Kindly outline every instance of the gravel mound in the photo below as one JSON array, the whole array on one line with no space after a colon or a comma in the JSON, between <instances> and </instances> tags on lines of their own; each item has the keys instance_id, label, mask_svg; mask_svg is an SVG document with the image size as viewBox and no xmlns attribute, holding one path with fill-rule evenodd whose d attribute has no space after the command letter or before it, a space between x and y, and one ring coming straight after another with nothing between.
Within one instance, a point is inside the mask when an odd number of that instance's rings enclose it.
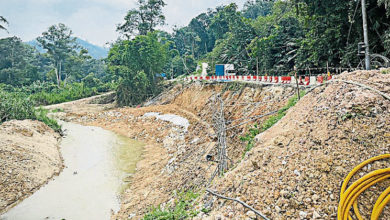
<instances>
[{"instance_id":1,"label":"gravel mound","mask_svg":"<svg viewBox=\"0 0 390 220\"><path fill-rule=\"evenodd\" d=\"M335 219L337 211L340 190L342 181L353 168L366 159L390 152L390 101L372 91L353 85L337 82L317 88L305 96L295 107L291 108L285 117L270 129L256 137L258 141L257 145L250 151L239 165L213 184L210 188L228 197L238 198L252 206L272 219ZM390 95L390 77L377 71L358 71L339 75L335 79L348 80L365 84ZM222 217L240 219L252 215L239 204L217 199L207 194L203 199L202 204L211 204L213 210L209 215ZM376 200L380 194L390 183L390 180L371 188L360 197L359 206L362 214L367 218ZM360 177L373 170L390 166L390 161L380 161L364 169L359 175ZM390 211L387 207L383 215L383 219L390 219Z\"/></svg>"}]
</instances>

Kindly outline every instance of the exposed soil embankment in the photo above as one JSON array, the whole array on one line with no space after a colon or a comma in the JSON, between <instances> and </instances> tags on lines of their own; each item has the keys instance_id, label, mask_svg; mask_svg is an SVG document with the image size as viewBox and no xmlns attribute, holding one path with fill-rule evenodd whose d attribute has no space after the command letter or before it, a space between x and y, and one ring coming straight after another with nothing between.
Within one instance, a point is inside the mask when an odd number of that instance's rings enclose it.
<instances>
[{"instance_id":1,"label":"exposed soil embankment","mask_svg":"<svg viewBox=\"0 0 390 220\"><path fill-rule=\"evenodd\" d=\"M284 108L296 90L292 87L279 85L267 86L237 83L202 83L198 82L184 85L180 84L139 108L114 108L103 111L84 111L94 105L80 106L81 111L77 111L77 105L67 112L67 118L80 123L102 127L147 143L143 157L137 166L137 172L133 177L130 186L123 195L121 211L112 218L119 219L140 218L151 208L159 205L163 208L172 205L177 192L185 190L201 190L208 187L226 196L242 200L272 219L335 219L341 183L350 170L364 160L385 153L389 153L390 141L390 102L377 93L357 86L339 82L333 82L315 89L303 98L275 125L255 138L254 148L243 157L247 143L240 140L240 136L248 134L249 128L256 124L262 125L270 116L250 120L255 117ZM216 198L206 193L199 198L198 210L204 208L212 210L207 213L200 212L196 218L236 219L255 218L254 213L247 210L242 205ZM217 166L217 136L216 113L221 111L221 99L227 128L232 128L227 131L227 150L229 169L223 176L217 177L209 186L209 180ZM363 83L387 94L390 94L390 80L388 76L375 71L366 72L345 73L335 78ZM376 186L361 197L359 206L362 213L367 216L373 205L375 199L389 182L385 182ZM180 115L190 121L189 129L145 115L151 112ZM389 167L387 160L374 164L362 171L359 176L381 167ZM384 219L389 217L389 210L385 210ZM240 124L248 119L249 123Z\"/></svg>"},{"instance_id":2,"label":"exposed soil embankment","mask_svg":"<svg viewBox=\"0 0 390 220\"><path fill-rule=\"evenodd\" d=\"M337 82L318 88L304 97L279 123L257 137L259 142L237 167L215 182L211 188L226 196L243 200L272 219L336 219L341 183L348 173L361 162L372 157L390 152L390 101L372 91L353 85ZM335 79L349 80L365 84L390 95L390 77L375 71L363 72L345 73ZM223 218L243 218L248 210L238 204L205 196L203 202L213 204L213 212L209 215ZM374 186L359 198L359 207L367 220L378 197L390 183L387 179L387 182ZM358 175L359 177L375 169L389 167L389 161L381 161L367 167ZM390 219L390 212L388 208L382 218Z\"/></svg>"},{"instance_id":3,"label":"exposed soil embankment","mask_svg":"<svg viewBox=\"0 0 390 220\"><path fill-rule=\"evenodd\" d=\"M0 125L0 213L2 213L36 191L44 184L55 175L58 175L61 170L63 165L58 146L59 135L42 122L27 120L22 121L12 121L6 122Z\"/></svg>"},{"instance_id":4,"label":"exposed soil embankment","mask_svg":"<svg viewBox=\"0 0 390 220\"><path fill-rule=\"evenodd\" d=\"M221 97L225 104L224 110L228 120L232 121L236 119L255 116L263 113L277 110L285 105L293 93L293 88L289 87L269 86L242 84L198 84L182 85L180 84L153 101L148 107L136 108L117 108L101 112L87 112L68 111L66 118L75 122L102 127L118 133L147 143L143 157L137 166L137 172L133 177L129 188L123 195L121 211L114 217L120 219L126 219L130 216L138 219L151 208L162 204L162 207L171 205L176 192L191 189L199 189L207 185L209 180L217 165L215 161L206 161L206 154L215 156L217 139L214 127L213 115L220 105L217 97ZM252 121L248 124L241 125L229 131L228 156L233 161L241 160L245 147L245 143L239 140L239 136L247 131L250 125L264 121L267 117ZM163 114L174 114L188 119L190 123L189 129L168 122L144 115L150 112L157 112ZM243 121L228 122L230 126L237 125ZM87 108L84 106L79 106L82 110Z\"/></svg>"}]
</instances>

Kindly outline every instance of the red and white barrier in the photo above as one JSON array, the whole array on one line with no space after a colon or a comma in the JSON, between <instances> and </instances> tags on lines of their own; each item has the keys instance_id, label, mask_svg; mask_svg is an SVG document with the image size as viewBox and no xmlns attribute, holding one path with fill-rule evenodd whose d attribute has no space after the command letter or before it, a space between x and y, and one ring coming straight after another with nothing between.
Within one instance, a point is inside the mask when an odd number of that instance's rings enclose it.
<instances>
[{"instance_id":1,"label":"red and white barrier","mask_svg":"<svg viewBox=\"0 0 390 220\"><path fill-rule=\"evenodd\" d=\"M206 77L198 76L192 76L184 78L188 81L206 80L209 81L220 81L224 80L233 81L251 81L267 83L280 84L295 84L295 77L293 76L256 76L249 75L245 76L204 76ZM328 75L324 74L325 75L313 76L299 76L298 80L298 84L300 85L307 86L316 84L320 84L324 83L325 80L330 80L332 79L332 75Z\"/></svg>"}]
</instances>

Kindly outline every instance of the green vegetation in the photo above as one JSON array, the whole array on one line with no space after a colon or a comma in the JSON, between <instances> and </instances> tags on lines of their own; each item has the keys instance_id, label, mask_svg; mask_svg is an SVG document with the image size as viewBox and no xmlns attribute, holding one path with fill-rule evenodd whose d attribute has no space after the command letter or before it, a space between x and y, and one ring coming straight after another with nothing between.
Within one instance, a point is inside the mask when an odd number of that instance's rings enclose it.
<instances>
[{"instance_id":1,"label":"green vegetation","mask_svg":"<svg viewBox=\"0 0 390 220\"><path fill-rule=\"evenodd\" d=\"M74 83L62 88L56 88L49 91L43 91L35 93L30 96L30 99L35 102L36 105L49 105L67 102L79 99L96 95L100 92L106 92L110 90L115 88L109 85L104 85L104 87L88 87L83 84L85 83Z\"/></svg>"},{"instance_id":2,"label":"green vegetation","mask_svg":"<svg viewBox=\"0 0 390 220\"><path fill-rule=\"evenodd\" d=\"M164 39L158 32L151 32L146 35L142 35L138 36L132 40L128 40L120 41L113 45L109 53L108 61L109 63L109 72L119 77L120 79L119 85L117 91L117 100L119 105L137 105L148 98L159 93L160 91L159 80L156 74L162 72L167 59L169 43L163 43Z\"/></svg>"},{"instance_id":3,"label":"green vegetation","mask_svg":"<svg viewBox=\"0 0 390 220\"><path fill-rule=\"evenodd\" d=\"M174 43L174 48L179 51L179 56L184 57L190 55L196 59L206 59L210 66L209 72L213 73L215 64L222 63L234 63L238 74L255 74L257 61L260 73L277 74L286 73L282 70L291 70L295 66L299 68L314 67L326 67L327 63L331 66L340 67L356 67L360 61L356 54L357 43L362 41L362 17L360 7L360 1L341 1L337 2L320 0L290 0L286 1L278 0L250 0L245 3L243 11L238 11L238 7L234 3L226 6L221 6L203 13L192 19L189 25L175 30L172 36ZM390 9L388 0L367 0L367 6L369 25L370 43L373 53L378 53L390 57L390 29L388 25L390 21ZM173 72L172 75L186 74ZM306 74L302 70L299 74Z\"/></svg>"},{"instance_id":4,"label":"green vegetation","mask_svg":"<svg viewBox=\"0 0 390 220\"><path fill-rule=\"evenodd\" d=\"M41 108L36 109L33 101L30 100L26 95L22 93L8 92L2 91L0 88L0 123L10 120L16 119L17 120L23 120L25 119L38 120L43 122L58 132L62 129L55 120L51 119L47 116L48 111Z\"/></svg>"},{"instance_id":5,"label":"green vegetation","mask_svg":"<svg viewBox=\"0 0 390 220\"><path fill-rule=\"evenodd\" d=\"M299 100L297 95L294 95L293 97L289 99L287 105L282 108L278 111L276 115L272 116L262 124L261 132L263 132L267 130L273 126L275 124L282 118L285 116L287 112L291 107L295 106L298 101ZM306 93L303 91L300 92L300 97L303 97Z\"/></svg>"},{"instance_id":6,"label":"green vegetation","mask_svg":"<svg viewBox=\"0 0 390 220\"><path fill-rule=\"evenodd\" d=\"M390 69L382 69L381 72L381 74L390 74Z\"/></svg>"},{"instance_id":7,"label":"green vegetation","mask_svg":"<svg viewBox=\"0 0 390 220\"><path fill-rule=\"evenodd\" d=\"M53 113L63 112L65 111L61 108L57 108L50 111Z\"/></svg>"},{"instance_id":8,"label":"green vegetation","mask_svg":"<svg viewBox=\"0 0 390 220\"><path fill-rule=\"evenodd\" d=\"M55 130L60 132L60 126L53 120L47 117L47 111L36 106L55 104L74 100L91 96L116 89L115 76L106 73L106 66L104 61L93 59L88 53L88 51L77 44L71 30L63 24L60 24L52 26L37 39L40 45L47 52L39 53L37 49L24 43L17 37L12 37L0 39L0 123L9 120L15 119L20 120L27 119L38 120L44 122ZM0 23L7 23L6 19L0 16ZM0 29L5 29L1 25Z\"/></svg>"},{"instance_id":9,"label":"green vegetation","mask_svg":"<svg viewBox=\"0 0 390 220\"><path fill-rule=\"evenodd\" d=\"M189 191L187 192L183 192L179 193L175 202L174 207L172 207L166 210L164 210L159 207L157 208L153 208L150 212L145 215L143 219L146 220L166 220L187 219L193 217L194 217L200 212L198 211L193 210L194 204L195 206L194 202L199 195L198 193L194 193L193 191Z\"/></svg>"},{"instance_id":10,"label":"green vegetation","mask_svg":"<svg viewBox=\"0 0 390 220\"><path fill-rule=\"evenodd\" d=\"M360 60L356 54L357 43L362 41L362 18L359 1L291 0L248 0L240 12L235 3L208 10L192 19L186 27L175 27L172 34L157 30L158 26L166 23L163 9L166 5L165 0L138 0L137 7L129 10L122 24L117 25L117 30L122 36L111 47L108 58L103 60L95 60L77 42L71 29L62 23L51 26L36 39L40 47L44 49L43 53L38 52L35 48L25 44L18 37L0 38L0 84L4 82L3 90L9 92L23 92L34 105L51 104L69 101L116 89L118 105L140 105L145 100L158 94L161 90L161 79L178 77L201 72L196 69L202 61L209 64L209 74L213 74L216 64L234 64L238 75L254 74L258 68L260 74L285 74L295 67L302 69L310 67L356 67ZM371 52L390 57L390 9L388 0L367 0L367 6ZM260 131L267 129L285 115L283 111L272 117L261 127ZM4 30L8 21L0 15L0 29ZM37 81L45 83L42 89ZM308 74L304 70L297 74Z\"/></svg>"},{"instance_id":11,"label":"green vegetation","mask_svg":"<svg viewBox=\"0 0 390 220\"><path fill-rule=\"evenodd\" d=\"M249 152L254 146L255 142L254 140L256 136L260 133L260 129L259 129L257 124L256 124L251 128L249 128L249 132L244 136L241 136L240 139L242 141L247 142L247 144L242 157L244 157L248 151Z\"/></svg>"},{"instance_id":12,"label":"green vegetation","mask_svg":"<svg viewBox=\"0 0 390 220\"><path fill-rule=\"evenodd\" d=\"M254 140L257 135L269 129L270 128L286 115L287 111L292 107L295 106L298 101L299 100L297 95L294 95L293 97L289 99L287 105L282 108L278 111L276 115L269 117L262 125L260 129L256 123L253 127L249 128L249 132L243 136L239 137L241 141L247 142L246 148L245 149L243 153L243 158L247 152L251 150L254 146L255 142ZM302 97L307 93L301 91L300 93L300 97Z\"/></svg>"},{"instance_id":13,"label":"green vegetation","mask_svg":"<svg viewBox=\"0 0 390 220\"><path fill-rule=\"evenodd\" d=\"M0 39L0 82L15 87L27 87L33 84L37 84L37 81L48 84L57 84L57 88L65 87L69 84L85 81L96 81L101 84L110 83L115 80L115 76L107 73L105 64L103 60L97 60L88 55L88 51L81 48L72 41L72 46L55 48L48 48L48 53L40 53L34 48L24 43L17 37L6 38ZM57 40L60 42L46 42L42 36L42 43L50 45L62 45L62 40ZM60 55L54 54L51 50L55 51L59 50ZM60 32L55 34L63 35L71 37ZM61 56L61 60L56 60L57 56ZM61 28L66 28L60 24Z\"/></svg>"}]
</instances>

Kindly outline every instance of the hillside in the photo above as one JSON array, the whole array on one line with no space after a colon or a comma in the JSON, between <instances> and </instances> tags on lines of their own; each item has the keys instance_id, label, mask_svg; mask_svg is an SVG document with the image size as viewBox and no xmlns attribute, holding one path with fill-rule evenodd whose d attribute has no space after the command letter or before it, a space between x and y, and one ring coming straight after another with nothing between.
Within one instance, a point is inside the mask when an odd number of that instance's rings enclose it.
<instances>
[{"instance_id":1,"label":"hillside","mask_svg":"<svg viewBox=\"0 0 390 220\"><path fill-rule=\"evenodd\" d=\"M332 219L336 218L341 183L349 172L360 163L372 157L389 153L390 141L390 101L376 93L358 86L338 82L334 82L329 85L318 88L309 93L274 126L256 137L258 141L255 146L238 166L213 183L210 188L225 196L233 198L239 198L263 213L271 219ZM390 79L388 75L382 74L378 71L358 71L338 75L334 80L348 80L364 84L374 88L386 94L390 94ZM207 194L203 199L204 204L212 204L211 216L222 216L229 217L232 213L239 218L244 217L247 211L239 204L217 199ZM363 216L368 217L376 200L388 185L390 181L385 181L369 189L359 197L359 208ZM359 172L360 177L372 171L389 167L389 160L374 162ZM390 214L389 209L385 209L382 219L389 219Z\"/></svg>"},{"instance_id":2,"label":"hillside","mask_svg":"<svg viewBox=\"0 0 390 220\"><path fill-rule=\"evenodd\" d=\"M388 124L389 118L390 101L373 92L354 85L336 82L318 88L310 92L293 107L286 114L278 123L255 138L253 149L246 153L247 142L240 140L256 122L262 126L270 117L270 115L247 124L241 124L242 120L265 114L282 108L296 91L288 85L277 85L271 86L229 83L198 83L180 84L162 94L159 98L148 103L148 107L136 108L117 108L101 112L91 111L85 112L86 107L75 105L71 108L65 108L67 115L65 119L88 125L100 126L138 140L148 143L144 153L144 159L138 163L138 171L132 178L132 185L124 192L121 210L116 217L123 220L126 216L143 216L151 207L160 205L165 210L173 206L176 192L192 190L203 192L206 187L231 198L239 198L272 219L335 219L341 183L350 170L365 159L389 152L390 128ZM211 212L200 212L196 219L244 219L255 215L239 204L219 199L202 192L195 209L211 210ZM218 177L209 186L209 181L217 165L217 131L215 115L219 107L218 96L225 102L224 113L228 127L235 127L227 131L227 152L229 159L229 170L225 175ZM390 93L390 84L388 76L377 71L342 73L336 79L351 80L369 85L385 93ZM188 119L190 123L188 130L170 123L158 120L153 116L146 116L151 112L178 115ZM376 198L386 184L380 184L362 196L360 207L363 214L367 215L373 204L369 198ZM387 161L374 164L358 175L389 165ZM210 155L215 159L208 160L206 155ZM388 217L389 211L385 210L384 215Z\"/></svg>"},{"instance_id":3,"label":"hillside","mask_svg":"<svg viewBox=\"0 0 390 220\"><path fill-rule=\"evenodd\" d=\"M79 38L77 38L76 41L79 44L84 48L88 50L89 54L95 59L99 59L106 58L108 54L108 49L106 48L95 45ZM41 47L40 47L38 42L35 40L30 41L26 42L27 44L36 48L40 53L44 53L46 51Z\"/></svg>"}]
</instances>

